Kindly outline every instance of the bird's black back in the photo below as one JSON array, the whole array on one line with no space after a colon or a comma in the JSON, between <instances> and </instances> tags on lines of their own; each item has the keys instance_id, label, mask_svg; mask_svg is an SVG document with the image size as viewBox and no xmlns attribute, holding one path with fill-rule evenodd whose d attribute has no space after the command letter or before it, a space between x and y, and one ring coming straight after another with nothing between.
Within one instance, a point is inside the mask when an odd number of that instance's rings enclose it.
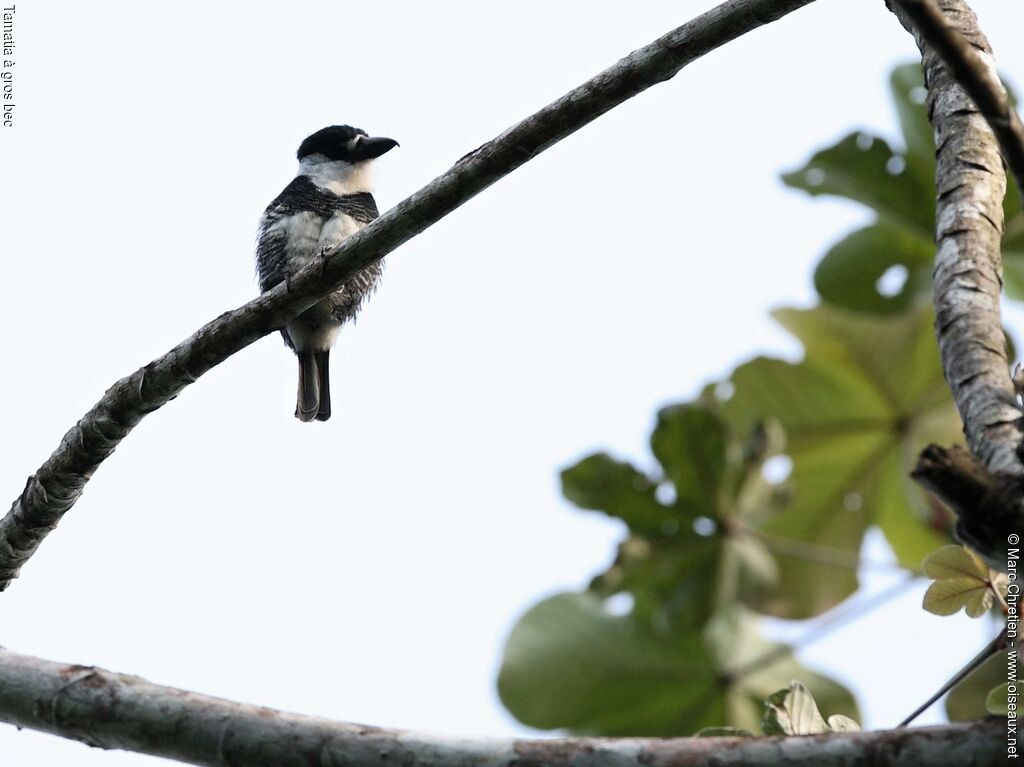
<instances>
[{"instance_id":1,"label":"bird's black back","mask_svg":"<svg viewBox=\"0 0 1024 767\"><path fill-rule=\"evenodd\" d=\"M339 212L346 214L362 223L368 223L378 217L379 213L372 194L365 192L341 196L318 186L306 176L298 176L271 202L265 213L281 217L301 212L313 212L326 219Z\"/></svg>"}]
</instances>

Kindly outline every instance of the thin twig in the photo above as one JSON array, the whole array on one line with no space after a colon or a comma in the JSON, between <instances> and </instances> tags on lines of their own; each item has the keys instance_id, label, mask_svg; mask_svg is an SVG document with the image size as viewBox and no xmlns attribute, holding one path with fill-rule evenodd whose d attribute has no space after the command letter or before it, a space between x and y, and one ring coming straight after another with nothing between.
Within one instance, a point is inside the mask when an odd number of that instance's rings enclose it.
<instances>
[{"instance_id":1,"label":"thin twig","mask_svg":"<svg viewBox=\"0 0 1024 767\"><path fill-rule=\"evenodd\" d=\"M898 727L906 727L915 719L955 686L996 653L1005 647L1005 642L1007 634L1005 627L1002 632L948 681L942 687L898 725Z\"/></svg>"},{"instance_id":2,"label":"thin twig","mask_svg":"<svg viewBox=\"0 0 1024 767\"><path fill-rule=\"evenodd\" d=\"M1003 155L1017 182L1019 188L1024 192L1024 125L1011 103L1006 89L999 77L991 55L985 48L975 47L953 27L935 0L892 0L903 9L912 22L915 29L940 56L958 82L970 96L991 127L1002 149ZM1024 193L1020 198L1024 205Z\"/></svg>"},{"instance_id":3,"label":"thin twig","mask_svg":"<svg viewBox=\"0 0 1024 767\"><path fill-rule=\"evenodd\" d=\"M566 738L537 740L448 738L331 721L244 704L152 684L145 680L90 667L69 666L0 649L0 721L89 743L102 748L123 749L208 766L278 767L404 765L423 767L523 767L533 765L552 767L657 767L686 764L713 764L723 767L784 764L794 767L835 767L857 764L891 767L927 764L931 767L961 767L966 764L996 764L997 755L1005 754L1005 722L976 722L939 727L834 734L812 737L736 738ZM61 709L59 731L52 721L49 709L57 698ZM68 679L83 679L70 687Z\"/></svg>"},{"instance_id":4,"label":"thin twig","mask_svg":"<svg viewBox=\"0 0 1024 767\"><path fill-rule=\"evenodd\" d=\"M375 262L541 152L628 99L674 76L687 64L722 45L807 4L813 0L729 0L637 51L459 160L456 165L290 280L251 302L212 321L163 356L113 385L93 408L65 435L60 446L28 481L24 490L0 524L0 590L6 588L59 520L76 503L93 472L144 416L164 405L189 384L239 350L280 327L334 289L355 272Z\"/></svg>"}]
</instances>

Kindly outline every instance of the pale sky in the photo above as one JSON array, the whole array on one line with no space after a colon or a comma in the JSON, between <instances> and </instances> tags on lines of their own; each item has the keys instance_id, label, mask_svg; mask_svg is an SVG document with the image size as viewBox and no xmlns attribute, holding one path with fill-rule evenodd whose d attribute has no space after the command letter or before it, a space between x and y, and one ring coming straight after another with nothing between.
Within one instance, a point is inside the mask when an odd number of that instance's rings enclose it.
<instances>
[{"instance_id":1,"label":"pale sky","mask_svg":"<svg viewBox=\"0 0 1024 767\"><path fill-rule=\"evenodd\" d=\"M341 720L462 735L526 734L498 703L494 683L504 640L516 617L546 594L583 587L609 560L623 527L598 515L576 511L559 497L557 469L601 448L650 466L647 439L658 406L687 398L757 352L795 356L799 348L766 316L771 307L812 303L811 269L828 244L871 217L867 210L786 190L777 176L855 127L896 135L886 77L893 66L917 56L913 41L880 1L822 0L719 50L564 141L388 257L383 285L333 354L334 419L308 426L293 419L295 362L277 336L264 339L221 365L143 423L99 470L79 501L0 600L0 644L20 652L137 674L159 683ZM631 51L713 5L709 0L519 2L514 9L468 2L78 3L17 4L16 124L0 131L3 279L0 284L0 336L9 366L0 383L0 483L9 500L107 386L163 352L218 314L255 296L252 249L258 215L294 174L294 153L303 136L330 123L349 123L402 142L379 162L376 198L383 211L423 185L467 152ZM936 619L919 609L922 587L799 657L854 687L870 727L892 726L985 643L994 629L963 617ZM145 767L157 761L0 726L0 764L15 767ZM1024 4L1010 0L974 0L1003 72L1024 87ZM776 627L789 638L807 629ZM942 721L938 706L922 722Z\"/></svg>"}]
</instances>

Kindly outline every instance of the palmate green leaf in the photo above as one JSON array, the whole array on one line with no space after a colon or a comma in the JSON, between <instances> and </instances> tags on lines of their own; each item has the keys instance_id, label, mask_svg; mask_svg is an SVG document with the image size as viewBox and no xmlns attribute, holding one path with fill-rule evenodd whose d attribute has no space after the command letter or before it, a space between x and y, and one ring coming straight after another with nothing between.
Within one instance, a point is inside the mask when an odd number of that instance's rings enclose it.
<instances>
[{"instance_id":1,"label":"palmate green leaf","mask_svg":"<svg viewBox=\"0 0 1024 767\"><path fill-rule=\"evenodd\" d=\"M822 307L811 310L780 309L772 315L802 342L808 359L831 366L845 373L844 367L859 375L864 385L874 391L889 416L894 409L908 416L951 402L941 368L933 330L933 314L927 306L895 316L880 318Z\"/></svg>"},{"instance_id":2,"label":"palmate green leaf","mask_svg":"<svg viewBox=\"0 0 1024 767\"><path fill-rule=\"evenodd\" d=\"M994 601L993 578L988 566L966 547L950 545L933 552L923 562L924 573L935 580L926 591L923 600L924 609L934 614L943 616L954 615L963 607L969 617L976 618L988 612Z\"/></svg>"},{"instance_id":3,"label":"palmate green leaf","mask_svg":"<svg viewBox=\"0 0 1024 767\"><path fill-rule=\"evenodd\" d=\"M688 632L664 637L656 635L647 621L608 613L594 594L557 594L535 606L518 621L508 639L498 680L498 691L503 704L523 724L542 729L567 729L578 734L629 735L681 735L726 721L724 697L711 694L717 683L713 675L711 658L699 633Z\"/></svg>"},{"instance_id":4,"label":"palmate green leaf","mask_svg":"<svg viewBox=\"0 0 1024 767\"><path fill-rule=\"evenodd\" d=\"M928 119L923 73L919 61L895 68L890 78L890 89L898 116L905 148L903 154L909 168L916 177L930 184L934 192L935 158L934 133ZM1007 193L1004 202L1004 211L1008 223L1021 213L1017 191L1012 176L1008 180ZM1012 88L1007 87L1010 103L1016 105L1016 98Z\"/></svg>"},{"instance_id":5,"label":"palmate green leaf","mask_svg":"<svg viewBox=\"0 0 1024 767\"><path fill-rule=\"evenodd\" d=\"M934 242L913 230L879 222L873 225L854 231L831 247L819 263L814 274L815 287L821 297L835 306L874 313L889 313L905 309L917 298L927 291L931 284L931 266L935 251ZM878 281L891 267L903 266L907 271L907 277L899 291L893 295L885 295L878 289Z\"/></svg>"},{"instance_id":6,"label":"palmate green leaf","mask_svg":"<svg viewBox=\"0 0 1024 767\"><path fill-rule=\"evenodd\" d=\"M787 507L756 521L763 534L811 545L805 558L789 548L775 551L780 567L779 588L749 602L755 607L781 617L798 618L819 614L850 595L857 587L856 573L848 564L857 556L865 529L872 524L879 525L901 561L913 568L944 539L920 523L931 513L923 493L906 477L919 449L929 442L955 442L962 433L938 363L929 308L883 318L824 307L808 311L784 310L775 316L803 342L807 354L800 364L760 358L738 368L733 375L734 395L723 407L723 413L739 432L768 417L779 421L787 435L786 451L794 465L786 484L791 500ZM834 552L835 565L826 563L822 552Z\"/></svg>"},{"instance_id":7,"label":"palmate green leaf","mask_svg":"<svg viewBox=\"0 0 1024 767\"><path fill-rule=\"evenodd\" d=\"M593 455L562 471L563 489L567 498L582 508L602 511L627 522L631 535L619 546L615 562L591 582L591 588L602 597L625 591L634 595L638 610L680 628L702 626L720 604L734 601L736 590L748 585L762 584L773 577L773 561L753 544L746 545L717 536L695 533L694 521L703 516L705 526L720 518L727 494L727 437L724 423L705 406L679 405L661 410L651 440L652 451L662 466L662 476L650 477L630 465L601 454ZM668 506L658 501L656 491L660 482L671 481L675 498Z\"/></svg>"},{"instance_id":8,"label":"palmate green leaf","mask_svg":"<svg viewBox=\"0 0 1024 767\"><path fill-rule=\"evenodd\" d=\"M895 68L890 79L890 87L901 129L904 147L900 148L864 132L851 133L835 145L818 151L804 167L783 175L784 183L816 195L835 195L863 203L878 212L880 225L900 230L902 237L884 237L870 228L853 233L829 250L815 273L815 285L823 299L837 306L872 313L888 313L913 303L915 296L923 296L930 292L930 275L924 266L910 267L928 247L932 259L935 222L935 151L933 131L927 117L926 96L920 63L914 63ZM1006 293L1011 298L1024 299L1024 218L1014 180L1010 177L1004 202L1006 228L1002 246ZM882 296L874 286L878 278L890 265L906 265L910 276L897 296Z\"/></svg>"},{"instance_id":9,"label":"palmate green leaf","mask_svg":"<svg viewBox=\"0 0 1024 767\"><path fill-rule=\"evenodd\" d=\"M839 196L860 202L874 209L883 221L909 230L927 238L934 235L934 194L928 184L904 167L905 161L884 139L858 131L848 135L832 146L814 154L804 167L782 175L784 183L812 194Z\"/></svg>"},{"instance_id":10,"label":"palmate green leaf","mask_svg":"<svg viewBox=\"0 0 1024 767\"><path fill-rule=\"evenodd\" d=\"M722 545L719 539L698 536L691 532L679 536L653 539L631 536L619 546L615 561L608 569L593 580L590 587L597 596L609 596L626 591L633 595L639 612L668 622L678 631L694 630L706 623L722 600L720 590L716 588L722 569Z\"/></svg>"},{"instance_id":11,"label":"palmate green leaf","mask_svg":"<svg viewBox=\"0 0 1024 767\"><path fill-rule=\"evenodd\" d=\"M986 705L987 698L991 690L1007 680L1008 651L1000 651L990 658L952 690L947 697L945 706L947 715L950 721L970 721L983 718L989 714Z\"/></svg>"},{"instance_id":12,"label":"palmate green leaf","mask_svg":"<svg viewBox=\"0 0 1024 767\"><path fill-rule=\"evenodd\" d=\"M989 579L989 568L980 558L964 546L960 545L947 545L937 550L928 556L922 564L923 571L929 577L936 580L959 578L972 579L986 584Z\"/></svg>"},{"instance_id":13,"label":"palmate green leaf","mask_svg":"<svg viewBox=\"0 0 1024 767\"><path fill-rule=\"evenodd\" d=\"M924 595L923 602L924 609L936 615L945 616L953 615L963 608L970 617L975 618L985 614L991 607L993 602L993 593L986 582L968 578L950 578L937 581L931 584Z\"/></svg>"},{"instance_id":14,"label":"palmate green leaf","mask_svg":"<svg viewBox=\"0 0 1024 767\"><path fill-rule=\"evenodd\" d=\"M519 620L508 639L497 685L502 702L521 723L543 729L564 729L580 734L670 736L689 735L704 728L727 726L753 730L759 722L764 698L797 671L821 700L848 714L856 715L856 706L848 692L786 658L738 674L740 667L777 646L759 639L754 619L734 612L715 619L705 633L664 630L635 612L625 615L612 615L595 594L559 594L538 604Z\"/></svg>"},{"instance_id":15,"label":"palmate green leaf","mask_svg":"<svg viewBox=\"0 0 1024 767\"><path fill-rule=\"evenodd\" d=\"M836 145L818 152L803 169L783 176L785 183L815 194L832 194L861 202L876 210L880 218L875 224L850 234L828 251L815 271L815 286L822 298L835 306L873 313L888 313L905 308L931 289L930 264L934 257L935 175L934 140L924 104L925 92L919 63L898 67L891 75L890 86L906 145L902 152L889 146L884 140L862 133L851 134ZM905 266L908 276L897 295L882 295L876 281L892 266Z\"/></svg>"},{"instance_id":16,"label":"palmate green leaf","mask_svg":"<svg viewBox=\"0 0 1024 767\"><path fill-rule=\"evenodd\" d=\"M726 438L725 427L721 420L707 409L693 405L677 405L660 410L651 439L652 451L664 469L666 475L673 483L676 493L676 505L694 515L716 516L719 509L719 499L726 467Z\"/></svg>"},{"instance_id":17,"label":"palmate green leaf","mask_svg":"<svg viewBox=\"0 0 1024 767\"><path fill-rule=\"evenodd\" d=\"M762 726L765 735L776 735L797 736L822 734L829 731L829 727L819 711L812 695L800 682L794 681L789 688L777 691L768 698Z\"/></svg>"},{"instance_id":18,"label":"palmate green leaf","mask_svg":"<svg viewBox=\"0 0 1024 767\"><path fill-rule=\"evenodd\" d=\"M643 473L628 463L618 461L603 452L585 458L576 464L562 471L561 476L563 493L568 500L584 509L601 511L625 521L631 529L653 534L660 534L667 524L673 520L673 513L656 499L656 485Z\"/></svg>"},{"instance_id":19,"label":"palmate green leaf","mask_svg":"<svg viewBox=\"0 0 1024 767\"><path fill-rule=\"evenodd\" d=\"M935 154L934 133L928 119L925 101L927 93L924 84L923 73L920 63L916 62L895 68L890 77L890 90L899 120L905 148L903 154L909 170L919 181L929 185L928 192L934 196Z\"/></svg>"}]
</instances>

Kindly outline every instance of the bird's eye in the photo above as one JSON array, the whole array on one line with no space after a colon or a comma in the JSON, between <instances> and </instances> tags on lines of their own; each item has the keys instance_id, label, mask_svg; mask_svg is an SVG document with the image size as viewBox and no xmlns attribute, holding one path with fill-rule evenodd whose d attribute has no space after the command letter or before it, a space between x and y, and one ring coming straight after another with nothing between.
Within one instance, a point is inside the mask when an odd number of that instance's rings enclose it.
<instances>
[{"instance_id":1,"label":"bird's eye","mask_svg":"<svg viewBox=\"0 0 1024 767\"><path fill-rule=\"evenodd\" d=\"M355 136L346 143L346 148L351 151L357 147L359 143L363 140L363 136L358 134Z\"/></svg>"}]
</instances>

